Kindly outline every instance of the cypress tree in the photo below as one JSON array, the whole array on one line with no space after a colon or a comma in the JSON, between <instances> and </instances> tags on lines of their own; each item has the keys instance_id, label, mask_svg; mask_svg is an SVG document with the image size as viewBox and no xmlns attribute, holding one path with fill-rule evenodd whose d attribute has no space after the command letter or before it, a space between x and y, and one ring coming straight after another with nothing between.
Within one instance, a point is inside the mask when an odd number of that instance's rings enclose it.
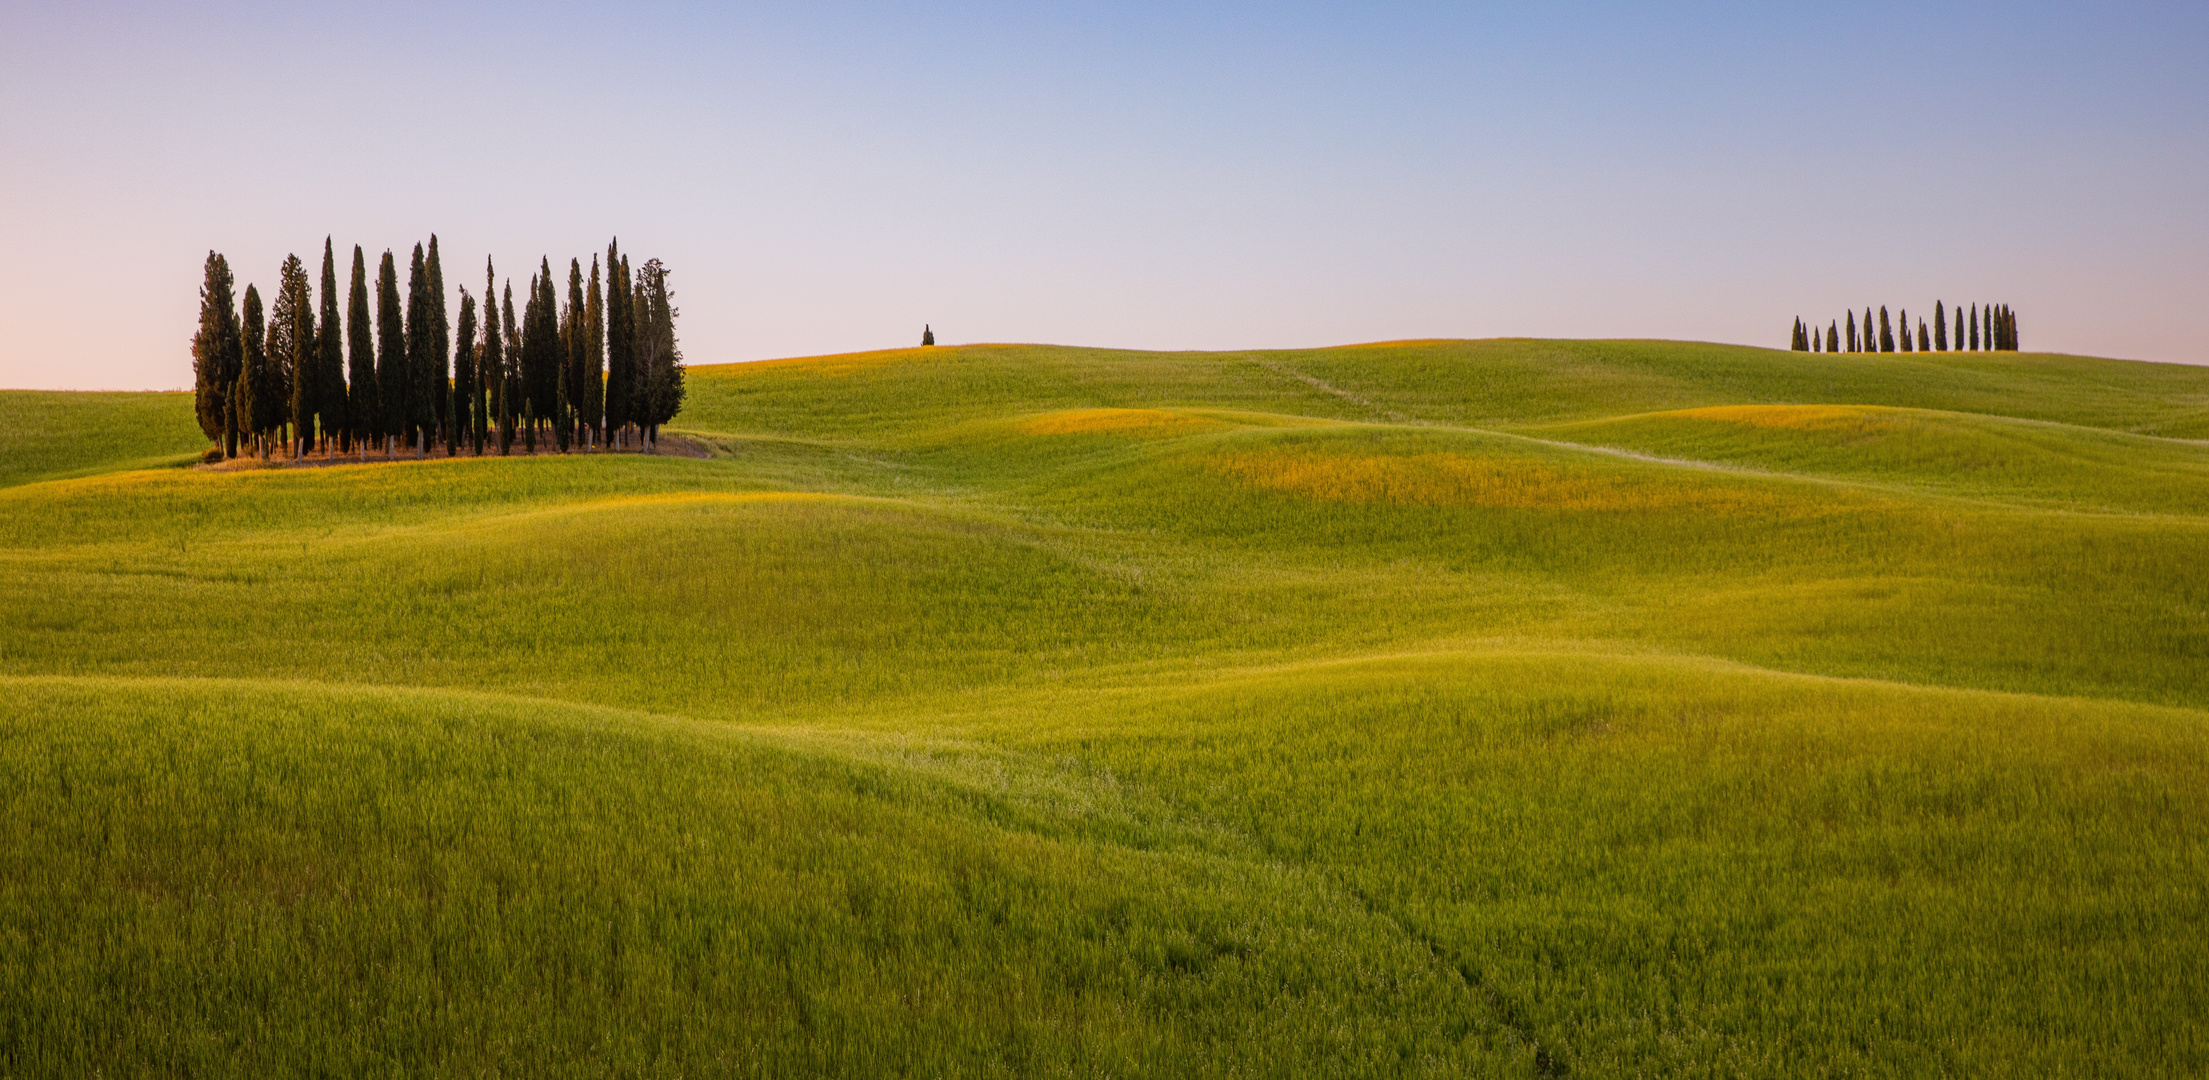
<instances>
[{"instance_id":1,"label":"cypress tree","mask_svg":"<svg viewBox=\"0 0 2209 1080\"><path fill-rule=\"evenodd\" d=\"M462 286L460 290L461 302L459 317L454 332L453 380L452 399L449 411L452 435L448 449L449 454L457 453L458 448L469 445L472 438L474 454L481 456L480 424L476 413L477 319L474 299Z\"/></svg>"},{"instance_id":2,"label":"cypress tree","mask_svg":"<svg viewBox=\"0 0 2209 1080\"><path fill-rule=\"evenodd\" d=\"M262 302L256 287L249 284L244 295L241 325L241 367L233 393L232 410L239 436L253 436L258 453L262 433L266 430L261 422L267 408L260 399L266 386L266 326Z\"/></svg>"},{"instance_id":3,"label":"cypress tree","mask_svg":"<svg viewBox=\"0 0 2209 1080\"><path fill-rule=\"evenodd\" d=\"M924 332L921 344L924 347L931 347L936 343L932 332L932 327L924 323Z\"/></svg>"},{"instance_id":4,"label":"cypress tree","mask_svg":"<svg viewBox=\"0 0 2209 1080\"><path fill-rule=\"evenodd\" d=\"M656 446L659 427L674 418L680 411L686 392L683 362L674 329L676 311L671 302L673 293L667 288L668 269L656 257L645 264L638 286L640 301L636 308L644 316L639 329L639 354L650 358L649 367L639 364L645 370L647 442Z\"/></svg>"},{"instance_id":5,"label":"cypress tree","mask_svg":"<svg viewBox=\"0 0 2209 1080\"><path fill-rule=\"evenodd\" d=\"M285 293L280 284L276 305L271 307L266 322L266 337L260 381L255 388L256 427L262 434L262 454L265 459L275 452L277 443L288 424L289 414L288 388L282 373L282 358L291 351L292 320L288 311L276 310L284 304Z\"/></svg>"},{"instance_id":6,"label":"cypress tree","mask_svg":"<svg viewBox=\"0 0 2209 1080\"><path fill-rule=\"evenodd\" d=\"M539 370L543 343L537 339L536 329L540 288L534 275L529 284L522 313L520 353L522 408L524 416L524 439L527 452L535 454L537 422L541 414L537 411Z\"/></svg>"},{"instance_id":7,"label":"cypress tree","mask_svg":"<svg viewBox=\"0 0 2209 1080\"><path fill-rule=\"evenodd\" d=\"M313 445L314 421L320 396L315 377L319 362L319 341L315 326L311 283L302 261L294 255L286 258L281 275L283 294L278 306L287 322L285 342L290 358L284 366L289 372L287 421L290 426L290 455L295 458L303 457Z\"/></svg>"},{"instance_id":8,"label":"cypress tree","mask_svg":"<svg viewBox=\"0 0 2209 1080\"><path fill-rule=\"evenodd\" d=\"M320 278L321 296L318 341L319 419L325 455L337 450L336 438L349 424L345 377L340 303L338 299L333 245L327 236Z\"/></svg>"},{"instance_id":9,"label":"cypress tree","mask_svg":"<svg viewBox=\"0 0 2209 1080\"><path fill-rule=\"evenodd\" d=\"M1969 330L1969 345L1970 351L1980 351L1980 325L1977 305L1973 304L1970 309Z\"/></svg>"},{"instance_id":10,"label":"cypress tree","mask_svg":"<svg viewBox=\"0 0 2209 1080\"><path fill-rule=\"evenodd\" d=\"M619 441L630 419L630 399L633 340L627 330L629 325L626 313L630 297L630 290L616 242L608 247L605 307L605 328L608 365L604 403L607 446L611 449Z\"/></svg>"},{"instance_id":11,"label":"cypress tree","mask_svg":"<svg viewBox=\"0 0 2209 1080\"><path fill-rule=\"evenodd\" d=\"M574 441L580 449L584 442L588 425L585 410L587 395L584 383L586 352L587 317L583 280L579 259L571 258L571 264L563 329L566 358L564 381L566 389L567 421L574 429Z\"/></svg>"},{"instance_id":12,"label":"cypress tree","mask_svg":"<svg viewBox=\"0 0 2209 1080\"><path fill-rule=\"evenodd\" d=\"M1935 350L1944 352L1948 350L1948 338L1945 308L1943 303L1937 300L1935 316L1933 321L1934 329L1933 343Z\"/></svg>"},{"instance_id":13,"label":"cypress tree","mask_svg":"<svg viewBox=\"0 0 2209 1080\"><path fill-rule=\"evenodd\" d=\"M2012 351L2019 351L2021 347L2019 338L2016 318L2013 311L2005 308L2009 346Z\"/></svg>"},{"instance_id":14,"label":"cypress tree","mask_svg":"<svg viewBox=\"0 0 2209 1080\"><path fill-rule=\"evenodd\" d=\"M592 433L591 442L594 447L603 447L604 427L604 313L599 265L596 254L587 287L583 324L582 413Z\"/></svg>"},{"instance_id":15,"label":"cypress tree","mask_svg":"<svg viewBox=\"0 0 2209 1080\"><path fill-rule=\"evenodd\" d=\"M347 314L348 363L349 367L348 416L345 434L348 450L356 445L364 456L380 431L380 394L376 368L375 344L362 248L356 244L353 254Z\"/></svg>"},{"instance_id":16,"label":"cypress tree","mask_svg":"<svg viewBox=\"0 0 2209 1080\"><path fill-rule=\"evenodd\" d=\"M511 279L504 283L503 298L503 322L502 339L503 361L501 369L502 404L501 420L502 432L502 454L507 452L514 440L515 429L525 407L522 399L520 385L520 338L512 302Z\"/></svg>"},{"instance_id":17,"label":"cypress tree","mask_svg":"<svg viewBox=\"0 0 2209 1080\"><path fill-rule=\"evenodd\" d=\"M1952 312L1954 323L1954 331L1953 348L1957 351L1965 351L1966 347L1965 312L1960 307Z\"/></svg>"},{"instance_id":18,"label":"cypress tree","mask_svg":"<svg viewBox=\"0 0 2209 1080\"><path fill-rule=\"evenodd\" d=\"M1900 329L1900 351L1907 352L1914 352L1910 323L1906 309L1900 309L1898 322Z\"/></svg>"},{"instance_id":19,"label":"cypress tree","mask_svg":"<svg viewBox=\"0 0 2209 1080\"><path fill-rule=\"evenodd\" d=\"M394 261L388 248L382 258L377 281L377 319L378 341L377 381L380 391L378 435L387 458L395 452L394 441L405 433L407 420L411 413L408 399L411 382L408 367L406 329L403 320Z\"/></svg>"},{"instance_id":20,"label":"cypress tree","mask_svg":"<svg viewBox=\"0 0 2209 1080\"><path fill-rule=\"evenodd\" d=\"M1884 353L1890 353L1895 351L1895 343L1887 310L1883 305L1879 312L1879 328L1878 351ZM1867 309L1867 323L1870 316Z\"/></svg>"},{"instance_id":21,"label":"cypress tree","mask_svg":"<svg viewBox=\"0 0 2209 1080\"><path fill-rule=\"evenodd\" d=\"M201 291L200 325L192 344L195 385L195 413L203 432L211 440L222 443L224 458L236 457L235 429L231 422L230 406L243 360L234 289L234 279L225 257L211 250L206 260Z\"/></svg>"},{"instance_id":22,"label":"cypress tree","mask_svg":"<svg viewBox=\"0 0 2209 1080\"><path fill-rule=\"evenodd\" d=\"M477 369L478 419L477 441L480 449L485 443L487 434L496 434L504 400L502 383L504 362L499 323L495 272L491 258L486 256L486 282L482 316L482 340L477 350Z\"/></svg>"},{"instance_id":23,"label":"cypress tree","mask_svg":"<svg viewBox=\"0 0 2209 1080\"><path fill-rule=\"evenodd\" d=\"M437 237L433 234L430 238L426 258L425 274L428 290L428 298L431 400L435 430L444 441L448 456L453 456L457 447L452 408L454 392L450 372L451 330Z\"/></svg>"},{"instance_id":24,"label":"cypress tree","mask_svg":"<svg viewBox=\"0 0 2209 1080\"><path fill-rule=\"evenodd\" d=\"M1853 309L1849 309L1847 313L1847 352L1854 353L1858 351L1858 338L1856 324Z\"/></svg>"},{"instance_id":25,"label":"cypress tree","mask_svg":"<svg viewBox=\"0 0 2209 1080\"><path fill-rule=\"evenodd\" d=\"M406 304L406 370L409 383L408 406L403 434L419 458L426 450L427 435L434 431L434 407L431 401L431 351L429 299L423 246L417 242L411 255Z\"/></svg>"},{"instance_id":26,"label":"cypress tree","mask_svg":"<svg viewBox=\"0 0 2209 1080\"><path fill-rule=\"evenodd\" d=\"M1840 343L1838 323L1830 320L1826 338L1826 352L1831 353L1838 351Z\"/></svg>"},{"instance_id":27,"label":"cypress tree","mask_svg":"<svg viewBox=\"0 0 2209 1080\"><path fill-rule=\"evenodd\" d=\"M1790 344L1790 351L1807 351L1807 340L1803 322L1799 316L1794 321L1791 331Z\"/></svg>"},{"instance_id":28,"label":"cypress tree","mask_svg":"<svg viewBox=\"0 0 2209 1080\"><path fill-rule=\"evenodd\" d=\"M1917 341L1918 351L1923 352L1932 351L1931 341L1925 321L1921 318L1918 324Z\"/></svg>"}]
</instances>

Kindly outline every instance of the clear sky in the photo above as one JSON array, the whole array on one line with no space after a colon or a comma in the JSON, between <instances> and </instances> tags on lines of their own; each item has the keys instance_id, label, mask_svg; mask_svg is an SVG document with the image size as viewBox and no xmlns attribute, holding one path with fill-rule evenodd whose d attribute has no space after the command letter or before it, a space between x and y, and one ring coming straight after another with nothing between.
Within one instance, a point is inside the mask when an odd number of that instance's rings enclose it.
<instances>
[{"instance_id":1,"label":"clear sky","mask_svg":"<svg viewBox=\"0 0 2209 1080\"><path fill-rule=\"evenodd\" d=\"M224 251L240 281L270 286L287 251L315 261L325 234L378 255L439 234L449 286L479 289L486 254L521 287L541 256L588 258L611 238L671 266L687 360L708 363L916 344L926 322L942 342L1021 341L1166 349L1312 346L1404 337L1660 337L1784 345L1791 320L1883 304L1929 315L1934 300L2014 304L2028 348L2209 363L2209 3L2126 4L806 4L362 5L22 2L0 4L0 387L183 388L205 252Z\"/></svg>"}]
</instances>

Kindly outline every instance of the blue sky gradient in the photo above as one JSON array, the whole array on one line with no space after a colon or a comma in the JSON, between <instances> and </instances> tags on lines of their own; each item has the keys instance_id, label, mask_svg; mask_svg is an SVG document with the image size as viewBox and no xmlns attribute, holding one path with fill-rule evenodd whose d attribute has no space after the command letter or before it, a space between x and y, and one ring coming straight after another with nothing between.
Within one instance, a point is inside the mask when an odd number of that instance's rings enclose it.
<instances>
[{"instance_id":1,"label":"blue sky gradient","mask_svg":"<svg viewBox=\"0 0 2209 1080\"><path fill-rule=\"evenodd\" d=\"M2028 348L2209 363L2209 176L2209 7L2197 2L2099 6L2039 4L1055 5L968 4L327 6L118 4L8 5L0 20L0 386L158 388L186 386L201 260L212 247L266 288L287 251L313 259L325 234L375 255L439 234L450 286L478 289L487 253L521 286L541 256L587 258L611 237L674 268L687 359L702 363L909 345L930 322L943 342L1030 341L1151 348L1285 347L1409 337L1664 337L1784 345L1790 320L1883 304L1929 315L1934 300L2015 304Z\"/></svg>"}]
</instances>

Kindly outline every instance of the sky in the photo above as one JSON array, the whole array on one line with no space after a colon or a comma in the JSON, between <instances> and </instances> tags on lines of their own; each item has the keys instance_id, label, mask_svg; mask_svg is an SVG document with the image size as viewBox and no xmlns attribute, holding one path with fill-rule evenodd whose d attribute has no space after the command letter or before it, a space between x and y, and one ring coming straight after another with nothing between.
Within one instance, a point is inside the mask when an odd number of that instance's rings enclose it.
<instances>
[{"instance_id":1,"label":"sky","mask_svg":"<svg viewBox=\"0 0 2209 1080\"><path fill-rule=\"evenodd\" d=\"M2209 6L2202 3L1158 4L346 4L43 3L0 3L0 387L159 390L187 387L203 264L210 249L267 293L287 252L316 264L324 238L374 259L438 235L448 287L480 293L487 256L519 292L542 259L588 261L610 241L669 266L686 361L701 364L908 346L931 324L940 343L1031 342L1155 349L1283 348L1424 337L1650 337L1785 346L1792 322L1884 305L1927 316L1936 301L2010 303L2028 349L2209 364L2209 169Z\"/></svg>"}]
</instances>

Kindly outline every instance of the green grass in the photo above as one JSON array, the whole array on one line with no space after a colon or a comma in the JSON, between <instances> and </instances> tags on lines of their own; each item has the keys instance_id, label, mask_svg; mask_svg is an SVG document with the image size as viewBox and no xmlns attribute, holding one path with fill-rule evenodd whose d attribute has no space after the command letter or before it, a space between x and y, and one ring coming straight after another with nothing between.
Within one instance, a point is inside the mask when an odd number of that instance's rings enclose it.
<instances>
[{"instance_id":1,"label":"green grass","mask_svg":"<svg viewBox=\"0 0 2209 1080\"><path fill-rule=\"evenodd\" d=\"M2209 370L2038 355L1833 356L1674 343L1496 341L1207 355L984 345L693 369L681 428L715 448L710 461L595 455L215 473L141 467L198 445L184 396L0 395L0 407L75 431L140 430L141 445L84 434L0 445L0 803L0 1075L908 1075L2163 1076L2209 1071L2209 782L2209 449Z\"/></svg>"}]
</instances>

